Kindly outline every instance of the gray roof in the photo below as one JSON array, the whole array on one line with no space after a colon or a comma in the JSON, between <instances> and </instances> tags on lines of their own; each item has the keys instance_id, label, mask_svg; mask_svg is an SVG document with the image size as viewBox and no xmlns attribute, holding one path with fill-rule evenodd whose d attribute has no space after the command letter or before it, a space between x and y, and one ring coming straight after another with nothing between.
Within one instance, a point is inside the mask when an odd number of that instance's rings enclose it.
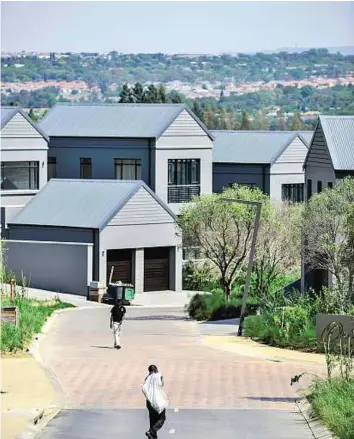
<instances>
[{"instance_id":1,"label":"gray roof","mask_svg":"<svg viewBox=\"0 0 354 439\"><path fill-rule=\"evenodd\" d=\"M212 133L214 137L213 158L213 162L220 163L252 163L269 164L273 163L296 136L299 136L307 147L311 139L313 133L308 131L243 131L219 131L213 130Z\"/></svg>"},{"instance_id":2,"label":"gray roof","mask_svg":"<svg viewBox=\"0 0 354 439\"><path fill-rule=\"evenodd\" d=\"M1 128L2 130L6 124L18 113L19 113L36 129L38 133L42 135L45 140L49 141L49 139L45 132L29 117L27 113L17 106L1 106Z\"/></svg>"},{"instance_id":3,"label":"gray roof","mask_svg":"<svg viewBox=\"0 0 354 439\"><path fill-rule=\"evenodd\" d=\"M143 181L109 180L56 179L51 179L40 191L16 216L9 224L82 228L102 229L140 188L144 187L160 204L167 211L175 218L174 214L167 207L151 190Z\"/></svg>"},{"instance_id":4,"label":"gray roof","mask_svg":"<svg viewBox=\"0 0 354 439\"><path fill-rule=\"evenodd\" d=\"M60 103L55 105L40 122L40 126L47 132L49 136L58 137L105 137L128 138L159 138L163 133L179 115L182 111L186 110L197 121L207 134L211 137L210 133L206 128L184 104L64 104Z\"/></svg>"},{"instance_id":5,"label":"gray roof","mask_svg":"<svg viewBox=\"0 0 354 439\"><path fill-rule=\"evenodd\" d=\"M332 160L333 166L335 170L354 170L354 116L320 116L319 119L323 130L330 155Z\"/></svg>"}]
</instances>

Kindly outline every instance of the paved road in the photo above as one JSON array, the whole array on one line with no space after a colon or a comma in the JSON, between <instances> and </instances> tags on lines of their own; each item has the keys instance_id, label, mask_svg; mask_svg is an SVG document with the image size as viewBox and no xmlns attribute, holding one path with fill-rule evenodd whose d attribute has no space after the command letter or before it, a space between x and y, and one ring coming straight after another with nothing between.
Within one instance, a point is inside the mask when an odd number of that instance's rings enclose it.
<instances>
[{"instance_id":1,"label":"paved road","mask_svg":"<svg viewBox=\"0 0 354 439\"><path fill-rule=\"evenodd\" d=\"M303 365L286 362L280 363L217 351L202 344L202 331L201 326L187 319L180 309L153 309L129 308L123 327L123 348L119 351L112 349L112 337L109 327L109 306L63 312L42 344L41 353L46 363L55 373L66 396L66 409L44 431L43 438L86 438L117 437L117 427L120 433L118 437L137 438L144 431L146 420L145 405L140 386L149 364L157 364L163 373L172 408L179 408L179 413L171 412L169 423L160 438L169 436L169 427L176 430L175 437L196 439L200 437L213 438L218 434L225 438L256 439L260 438L285 439L307 439L308 429L299 417L294 414L296 393L289 384L292 376L304 371ZM95 422L104 427L104 434L94 427Z\"/></svg>"}]
</instances>

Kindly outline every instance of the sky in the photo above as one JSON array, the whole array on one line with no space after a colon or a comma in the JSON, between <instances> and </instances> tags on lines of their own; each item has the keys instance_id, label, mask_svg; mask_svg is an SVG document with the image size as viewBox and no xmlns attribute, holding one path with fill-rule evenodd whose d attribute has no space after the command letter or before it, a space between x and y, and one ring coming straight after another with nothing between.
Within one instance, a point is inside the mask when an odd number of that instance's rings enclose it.
<instances>
[{"instance_id":1,"label":"sky","mask_svg":"<svg viewBox=\"0 0 354 439\"><path fill-rule=\"evenodd\" d=\"M354 46L354 2L224 2L220 1L168 2L119 2L73 2L60 1L30 2L1 1L1 51L18 51L23 50L64 52L69 51L108 52L112 50L127 53L147 52L186 53L251 52L296 46L301 48L322 47Z\"/></svg>"}]
</instances>

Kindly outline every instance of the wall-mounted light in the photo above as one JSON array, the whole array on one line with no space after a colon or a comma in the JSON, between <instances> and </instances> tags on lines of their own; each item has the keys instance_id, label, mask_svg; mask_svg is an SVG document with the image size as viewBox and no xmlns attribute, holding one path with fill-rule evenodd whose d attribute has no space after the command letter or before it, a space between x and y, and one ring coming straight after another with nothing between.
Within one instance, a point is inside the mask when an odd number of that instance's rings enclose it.
<instances>
[{"instance_id":1,"label":"wall-mounted light","mask_svg":"<svg viewBox=\"0 0 354 439\"><path fill-rule=\"evenodd\" d=\"M102 251L102 256L104 256L104 251Z\"/></svg>"},{"instance_id":2,"label":"wall-mounted light","mask_svg":"<svg viewBox=\"0 0 354 439\"><path fill-rule=\"evenodd\" d=\"M44 166L44 160L42 163L42 169Z\"/></svg>"}]
</instances>

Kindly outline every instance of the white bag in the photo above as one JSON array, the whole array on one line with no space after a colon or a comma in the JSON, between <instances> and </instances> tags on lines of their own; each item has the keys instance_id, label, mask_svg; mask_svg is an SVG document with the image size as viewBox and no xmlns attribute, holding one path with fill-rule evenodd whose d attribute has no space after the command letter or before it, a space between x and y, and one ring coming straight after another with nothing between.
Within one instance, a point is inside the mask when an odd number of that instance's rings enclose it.
<instances>
[{"instance_id":1,"label":"white bag","mask_svg":"<svg viewBox=\"0 0 354 439\"><path fill-rule=\"evenodd\" d=\"M150 403L153 408L160 414L164 410L166 409L169 403L166 395L162 385L162 379L160 373L151 373L146 379L142 387L142 391L146 398Z\"/></svg>"}]
</instances>

